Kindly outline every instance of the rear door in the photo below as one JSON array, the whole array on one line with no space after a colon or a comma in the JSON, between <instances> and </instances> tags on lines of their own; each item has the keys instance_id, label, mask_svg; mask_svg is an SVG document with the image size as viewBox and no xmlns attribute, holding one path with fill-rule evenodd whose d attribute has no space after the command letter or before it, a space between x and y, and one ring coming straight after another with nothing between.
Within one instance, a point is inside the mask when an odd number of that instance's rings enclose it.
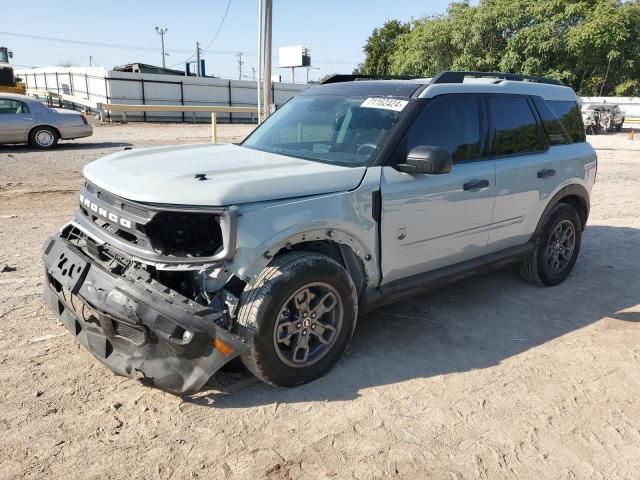
<instances>
[{"instance_id":1,"label":"rear door","mask_svg":"<svg viewBox=\"0 0 640 480\"><path fill-rule=\"evenodd\" d=\"M35 123L35 119L24 102L11 99L4 99L0 98L0 142L7 143L17 143L27 141L27 133L31 126Z\"/></svg>"},{"instance_id":2,"label":"rear door","mask_svg":"<svg viewBox=\"0 0 640 480\"><path fill-rule=\"evenodd\" d=\"M486 113L481 98L476 94L438 96L428 101L409 129L395 158L397 162L402 161L410 150L421 145L437 146L445 149L452 155L453 165L451 172L439 175L402 173L391 166L383 166L381 180L382 213L381 222L381 266L384 285L399 279L422 273L482 255L487 249L489 226L491 222L495 189L495 173L494 162L483 157L486 134Z\"/></svg>"},{"instance_id":3,"label":"rear door","mask_svg":"<svg viewBox=\"0 0 640 480\"><path fill-rule=\"evenodd\" d=\"M491 144L490 151L496 166L496 192L493 223L490 234L489 242L491 251L496 251L501 249L526 243L535 229L546 200L564 178L563 173L558 167L558 154L549 148L549 143L532 98L524 95L492 95L487 97L491 134Z\"/></svg>"}]
</instances>

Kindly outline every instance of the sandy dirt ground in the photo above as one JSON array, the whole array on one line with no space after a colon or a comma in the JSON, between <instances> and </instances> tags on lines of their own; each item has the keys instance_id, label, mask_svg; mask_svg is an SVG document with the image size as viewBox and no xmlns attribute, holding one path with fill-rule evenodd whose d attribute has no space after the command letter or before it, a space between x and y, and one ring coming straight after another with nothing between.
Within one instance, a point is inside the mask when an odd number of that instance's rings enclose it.
<instances>
[{"instance_id":1,"label":"sandy dirt ground","mask_svg":"<svg viewBox=\"0 0 640 480\"><path fill-rule=\"evenodd\" d=\"M208 125L129 125L98 126L92 139L64 143L53 152L35 152L27 147L0 147L0 265L14 270L0 273L0 479L92 478L325 479L640 479L640 141L630 142L625 134L591 137L600 161L591 214L576 269L564 284L547 290L523 283L514 268L487 274L398 305L389 306L360 318L353 342L338 365L322 379L295 389L277 389L258 382L246 373L221 372L198 395L179 398L113 374L85 351L43 305L41 245L74 211L83 164L128 145L139 146L208 141ZM239 141L251 128L222 125L219 134L227 141Z\"/></svg>"}]
</instances>

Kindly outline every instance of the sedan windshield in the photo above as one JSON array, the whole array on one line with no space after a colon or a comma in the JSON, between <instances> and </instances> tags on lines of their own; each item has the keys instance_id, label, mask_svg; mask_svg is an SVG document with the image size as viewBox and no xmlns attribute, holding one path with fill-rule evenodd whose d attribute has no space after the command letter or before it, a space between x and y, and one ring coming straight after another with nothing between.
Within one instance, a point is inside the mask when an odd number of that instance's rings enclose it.
<instances>
[{"instance_id":1,"label":"sedan windshield","mask_svg":"<svg viewBox=\"0 0 640 480\"><path fill-rule=\"evenodd\" d=\"M369 98L326 95L300 95L290 101L277 111L244 141L242 146L258 150L311 160L347 166L367 166L385 143L391 131L397 125L402 109L408 104L407 100L384 98Z\"/></svg>"}]
</instances>

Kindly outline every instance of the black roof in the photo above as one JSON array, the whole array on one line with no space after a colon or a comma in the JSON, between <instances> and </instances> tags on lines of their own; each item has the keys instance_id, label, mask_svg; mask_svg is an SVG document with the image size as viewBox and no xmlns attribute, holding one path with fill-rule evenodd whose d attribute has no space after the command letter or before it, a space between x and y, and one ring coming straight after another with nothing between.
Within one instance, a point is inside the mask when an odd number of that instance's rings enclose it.
<instances>
[{"instance_id":1,"label":"black roof","mask_svg":"<svg viewBox=\"0 0 640 480\"><path fill-rule=\"evenodd\" d=\"M362 80L360 81L351 81L336 83L323 84L309 88L301 92L299 95L329 95L352 96L380 96L403 97L411 97L414 92L421 88L423 84L409 81L389 80Z\"/></svg>"}]
</instances>

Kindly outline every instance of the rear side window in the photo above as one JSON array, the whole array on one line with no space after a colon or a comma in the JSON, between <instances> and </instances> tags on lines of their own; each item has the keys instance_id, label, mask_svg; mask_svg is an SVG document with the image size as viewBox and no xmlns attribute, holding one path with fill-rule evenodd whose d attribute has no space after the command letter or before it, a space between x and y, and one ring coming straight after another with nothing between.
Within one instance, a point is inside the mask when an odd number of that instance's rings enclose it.
<instances>
[{"instance_id":1,"label":"rear side window","mask_svg":"<svg viewBox=\"0 0 640 480\"><path fill-rule=\"evenodd\" d=\"M532 110L527 97L502 95L489 97L490 109L492 113L494 130L491 151L495 156L533 153L543 151L547 146L545 135Z\"/></svg>"},{"instance_id":2,"label":"rear side window","mask_svg":"<svg viewBox=\"0 0 640 480\"><path fill-rule=\"evenodd\" d=\"M443 95L430 100L412 124L407 134L404 153L409 153L414 147L425 145L440 147L449 152L454 162L461 162L475 159L481 157L480 112L478 96L473 95Z\"/></svg>"},{"instance_id":3,"label":"rear side window","mask_svg":"<svg viewBox=\"0 0 640 480\"><path fill-rule=\"evenodd\" d=\"M553 145L563 145L572 143L572 140L566 130L562 123L556 115L547 104L545 100L540 97L531 97L541 119L550 144Z\"/></svg>"},{"instance_id":4,"label":"rear side window","mask_svg":"<svg viewBox=\"0 0 640 480\"><path fill-rule=\"evenodd\" d=\"M584 127L580 110L576 101L547 101L547 103L551 109L560 120L568 133L573 143L585 142L586 140Z\"/></svg>"},{"instance_id":5,"label":"rear side window","mask_svg":"<svg viewBox=\"0 0 640 480\"><path fill-rule=\"evenodd\" d=\"M0 114L15 114L28 113L29 111L28 107L22 102L14 100L4 99L0 99Z\"/></svg>"}]
</instances>

